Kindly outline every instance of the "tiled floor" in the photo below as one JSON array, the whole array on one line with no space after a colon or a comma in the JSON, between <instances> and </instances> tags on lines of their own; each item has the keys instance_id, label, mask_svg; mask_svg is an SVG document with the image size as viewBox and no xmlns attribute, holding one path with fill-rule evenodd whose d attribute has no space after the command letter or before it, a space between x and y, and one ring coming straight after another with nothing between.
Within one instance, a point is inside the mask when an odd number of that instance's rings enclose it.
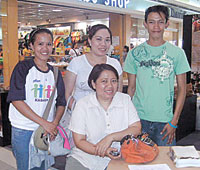
<instances>
[{"instance_id":1,"label":"tiled floor","mask_svg":"<svg viewBox=\"0 0 200 170\"><path fill-rule=\"evenodd\" d=\"M15 158L13 157L12 152L10 147L0 147L0 169L3 170L15 170L17 169L16 166Z\"/></svg>"},{"instance_id":2,"label":"tiled floor","mask_svg":"<svg viewBox=\"0 0 200 170\"><path fill-rule=\"evenodd\" d=\"M12 153L11 148L10 146L5 146L7 147L0 147L0 170L17 170L16 163L15 159ZM52 168L49 168L49 170L61 170L63 169L58 169L54 167L50 167ZM60 166L61 166L59 162L56 162L56 166L58 164ZM64 162L63 163L64 165Z\"/></svg>"},{"instance_id":3,"label":"tiled floor","mask_svg":"<svg viewBox=\"0 0 200 170\"><path fill-rule=\"evenodd\" d=\"M11 147L7 146L5 147L0 147L0 170L17 170L16 165L15 159L12 154ZM189 135L177 142L177 145L194 145L198 151L199 149L200 151L200 131L196 131ZM56 164L51 168L48 170L65 170L65 157L63 156L59 156L61 157L56 157Z\"/></svg>"}]
</instances>

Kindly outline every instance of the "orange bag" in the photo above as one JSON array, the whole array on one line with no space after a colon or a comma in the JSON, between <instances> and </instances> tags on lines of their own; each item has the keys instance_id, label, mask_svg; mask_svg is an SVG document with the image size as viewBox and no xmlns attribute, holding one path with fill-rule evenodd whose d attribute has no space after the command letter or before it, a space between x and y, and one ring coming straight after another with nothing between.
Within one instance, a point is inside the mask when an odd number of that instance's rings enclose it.
<instances>
[{"instance_id":1,"label":"orange bag","mask_svg":"<svg viewBox=\"0 0 200 170\"><path fill-rule=\"evenodd\" d=\"M148 133L147 135L146 133L141 135L136 138L132 135L128 135L123 138L121 142L121 151L122 157L126 162L131 163L146 163L154 160L158 154L159 152L158 146L148 137Z\"/></svg>"}]
</instances>

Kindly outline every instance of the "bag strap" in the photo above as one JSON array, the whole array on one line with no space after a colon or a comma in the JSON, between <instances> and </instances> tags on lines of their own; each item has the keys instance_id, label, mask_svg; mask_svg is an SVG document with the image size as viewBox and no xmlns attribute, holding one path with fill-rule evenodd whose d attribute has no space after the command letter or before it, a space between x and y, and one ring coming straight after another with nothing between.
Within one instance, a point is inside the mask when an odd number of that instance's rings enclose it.
<instances>
[{"instance_id":1,"label":"bag strap","mask_svg":"<svg viewBox=\"0 0 200 170\"><path fill-rule=\"evenodd\" d=\"M59 125L58 127L57 125L57 128L60 134L64 139L64 148L69 149L70 151L71 148L69 142L68 136L67 133L63 127Z\"/></svg>"},{"instance_id":2,"label":"bag strap","mask_svg":"<svg viewBox=\"0 0 200 170\"><path fill-rule=\"evenodd\" d=\"M57 67L53 67L54 71L54 75L55 85L54 89L50 97L44 112L43 117L46 121L47 119L49 115L49 114L53 101L56 89L57 82L58 76L58 68Z\"/></svg>"},{"instance_id":3,"label":"bag strap","mask_svg":"<svg viewBox=\"0 0 200 170\"><path fill-rule=\"evenodd\" d=\"M71 116L72 111L73 111L76 104L75 98L72 104L71 109L68 108L71 98L72 100L73 95L72 95L70 96L69 97L67 101L66 107L65 108L68 112L68 114L69 112Z\"/></svg>"},{"instance_id":4,"label":"bag strap","mask_svg":"<svg viewBox=\"0 0 200 170\"><path fill-rule=\"evenodd\" d=\"M69 97L66 104L66 108L68 108L70 101L73 96L72 95L70 96Z\"/></svg>"},{"instance_id":5,"label":"bag strap","mask_svg":"<svg viewBox=\"0 0 200 170\"><path fill-rule=\"evenodd\" d=\"M78 54L76 50L74 49L73 49L76 55L77 57L78 55Z\"/></svg>"}]
</instances>

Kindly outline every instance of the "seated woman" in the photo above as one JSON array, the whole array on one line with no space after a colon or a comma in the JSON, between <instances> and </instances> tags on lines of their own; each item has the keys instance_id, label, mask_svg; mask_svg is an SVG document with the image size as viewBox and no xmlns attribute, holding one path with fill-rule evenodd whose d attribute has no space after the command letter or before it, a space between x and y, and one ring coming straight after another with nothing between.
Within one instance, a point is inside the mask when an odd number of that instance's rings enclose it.
<instances>
[{"instance_id":1,"label":"seated woman","mask_svg":"<svg viewBox=\"0 0 200 170\"><path fill-rule=\"evenodd\" d=\"M141 133L141 126L139 117L130 97L126 94L117 91L118 87L118 82L119 78L118 73L115 68L110 65L106 64L98 64L93 67L88 79L88 84L95 92L88 95L84 97L78 101L73 112L69 127L73 134L75 146L67 159L66 164L65 170L90 170L88 169L97 170L102 170L106 169L111 159L119 159L121 155L113 156L111 151L115 152L120 151L120 141L125 135L132 134L136 136Z\"/></svg>"}]
</instances>

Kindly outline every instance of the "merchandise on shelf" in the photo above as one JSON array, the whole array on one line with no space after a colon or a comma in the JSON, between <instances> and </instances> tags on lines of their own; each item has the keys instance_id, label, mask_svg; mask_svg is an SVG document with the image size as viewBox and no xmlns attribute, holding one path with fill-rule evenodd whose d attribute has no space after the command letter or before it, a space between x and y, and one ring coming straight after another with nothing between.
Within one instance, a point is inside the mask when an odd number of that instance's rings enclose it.
<instances>
[{"instance_id":1,"label":"merchandise on shelf","mask_svg":"<svg viewBox=\"0 0 200 170\"><path fill-rule=\"evenodd\" d=\"M78 31L73 31L75 32L71 32L72 42L78 42L79 41L81 37L81 33Z\"/></svg>"}]
</instances>

